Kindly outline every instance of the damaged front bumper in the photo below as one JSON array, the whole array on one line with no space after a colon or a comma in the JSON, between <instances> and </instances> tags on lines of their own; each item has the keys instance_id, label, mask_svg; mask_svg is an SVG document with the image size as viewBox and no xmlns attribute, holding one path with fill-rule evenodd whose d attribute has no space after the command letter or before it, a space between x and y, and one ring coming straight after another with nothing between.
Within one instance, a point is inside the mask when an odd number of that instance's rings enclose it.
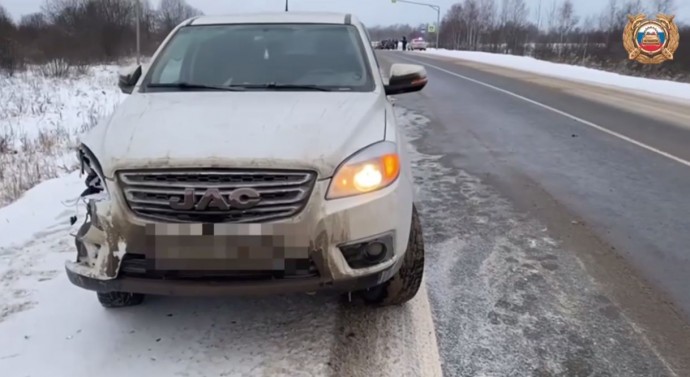
<instances>
[{"instance_id":1,"label":"damaged front bumper","mask_svg":"<svg viewBox=\"0 0 690 377\"><path fill-rule=\"evenodd\" d=\"M86 289L102 292L114 291L162 295L198 296L203 295L250 295L316 291L321 290L353 291L371 287L387 281L397 272L407 245L412 211L411 188L396 184L380 191L361 196L330 201L324 199L329 182L321 181L316 184L306 207L294 218L270 224L206 224L158 223L138 218L127 208L121 193L113 189L114 196L102 195L88 198L87 219L76 234L77 260L66 262L67 275L73 284ZM386 259L372 266L352 268L343 254L342 246L371 239L386 243L392 249Z\"/></svg>"}]
</instances>

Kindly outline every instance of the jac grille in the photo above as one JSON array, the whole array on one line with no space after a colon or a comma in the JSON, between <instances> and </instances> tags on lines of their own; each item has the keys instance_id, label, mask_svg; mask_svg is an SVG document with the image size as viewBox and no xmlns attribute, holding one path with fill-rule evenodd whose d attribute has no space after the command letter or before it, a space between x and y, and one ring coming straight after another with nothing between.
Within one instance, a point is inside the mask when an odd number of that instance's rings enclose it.
<instances>
[{"instance_id":1,"label":"jac grille","mask_svg":"<svg viewBox=\"0 0 690 377\"><path fill-rule=\"evenodd\" d=\"M125 198L130 209L140 217L163 222L212 223L231 223L266 222L291 217L297 214L305 207L314 185L316 177L315 172L305 171L221 170L144 170L140 171L122 171L117 174ZM233 192L239 189L248 189L258 195L260 200L242 208L237 205L232 205ZM180 203L192 203L196 208L180 207Z\"/></svg>"}]
</instances>

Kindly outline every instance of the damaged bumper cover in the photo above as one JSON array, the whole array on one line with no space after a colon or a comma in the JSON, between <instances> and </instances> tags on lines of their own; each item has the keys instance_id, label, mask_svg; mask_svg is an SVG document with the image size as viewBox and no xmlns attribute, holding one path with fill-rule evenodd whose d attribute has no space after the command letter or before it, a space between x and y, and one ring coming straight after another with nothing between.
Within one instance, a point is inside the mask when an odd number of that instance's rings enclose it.
<instances>
[{"instance_id":1,"label":"damaged bumper cover","mask_svg":"<svg viewBox=\"0 0 690 377\"><path fill-rule=\"evenodd\" d=\"M88 199L88 219L76 234L77 260L66 263L67 275L72 283L86 289L102 292L118 291L149 294L193 296L206 295L254 295L325 290L354 291L374 286L390 279L398 269L407 246L408 234L410 227L412 203L407 187L396 183L382 190L365 195L335 200L324 200L329 181L317 181L305 208L296 217L273 223L247 224L217 223L211 224L165 223L142 219L133 214L113 181L107 181L111 194ZM342 246L373 239L385 240L391 249L387 258L374 265L361 268L351 268L342 251Z\"/></svg>"}]
</instances>

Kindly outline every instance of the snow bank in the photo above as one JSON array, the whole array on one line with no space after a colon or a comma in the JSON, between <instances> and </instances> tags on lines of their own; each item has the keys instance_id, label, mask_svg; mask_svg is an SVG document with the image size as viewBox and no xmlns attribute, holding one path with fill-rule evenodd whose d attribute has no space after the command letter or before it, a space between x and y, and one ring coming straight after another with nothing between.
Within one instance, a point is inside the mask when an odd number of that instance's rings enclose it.
<instances>
[{"instance_id":1,"label":"snow bank","mask_svg":"<svg viewBox=\"0 0 690 377\"><path fill-rule=\"evenodd\" d=\"M76 200L84 187L83 177L78 176L80 172L76 171L65 176L45 181L26 192L21 199L0 209L0 252L4 249L23 244L40 237L39 230L49 230L57 226L67 227L69 216L76 214L77 206Z\"/></svg>"},{"instance_id":2,"label":"snow bank","mask_svg":"<svg viewBox=\"0 0 690 377\"><path fill-rule=\"evenodd\" d=\"M531 57L471 51L462 51L439 49L431 49L420 53L454 58L477 62L535 73L542 75L606 86L635 91L640 94L669 97L685 101L690 101L690 84L677 82L628 76L600 70L578 66L556 63L535 59Z\"/></svg>"}]
</instances>

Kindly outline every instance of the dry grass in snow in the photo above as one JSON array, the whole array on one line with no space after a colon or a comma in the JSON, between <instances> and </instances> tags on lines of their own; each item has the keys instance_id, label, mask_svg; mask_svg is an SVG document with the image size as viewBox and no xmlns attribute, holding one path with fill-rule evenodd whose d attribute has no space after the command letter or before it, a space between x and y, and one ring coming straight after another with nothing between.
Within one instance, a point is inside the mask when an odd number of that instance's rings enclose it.
<instances>
[{"instance_id":1,"label":"dry grass in snow","mask_svg":"<svg viewBox=\"0 0 690 377\"><path fill-rule=\"evenodd\" d=\"M54 178L76 169L77 165L74 150L80 134L96 125L103 117L108 115L123 98L116 84L117 66L96 66L83 70L75 70L66 77L56 78L46 74L46 67L34 67L13 77L0 76L0 206L4 206L21 196L24 192L43 180Z\"/></svg>"}]
</instances>

